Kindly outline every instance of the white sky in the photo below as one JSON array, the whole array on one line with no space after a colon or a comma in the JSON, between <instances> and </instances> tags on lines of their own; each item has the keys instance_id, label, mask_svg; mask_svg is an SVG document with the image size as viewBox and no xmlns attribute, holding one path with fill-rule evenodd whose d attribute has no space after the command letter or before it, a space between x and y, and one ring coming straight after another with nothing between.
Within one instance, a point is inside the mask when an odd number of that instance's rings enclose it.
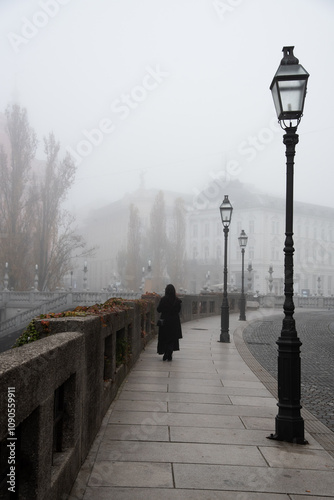
<instances>
[{"instance_id":1,"label":"white sky","mask_svg":"<svg viewBox=\"0 0 334 500\"><path fill-rule=\"evenodd\" d=\"M76 184L71 191L69 201L72 208L79 210L85 205L92 207L111 202L139 186L140 173L145 172L145 186L193 193L204 188L213 176L227 174L274 194L285 196L285 147L282 142L283 132L278 127L269 86L281 60L283 45L295 45L295 54L310 75L304 115L298 130L300 138L295 159L295 199L334 207L333 176L334 56L334 1L327 0L0 0L0 60L2 76L0 86L0 111L16 96L28 112L29 119L40 140L39 158L43 159L42 138L53 130L64 151L69 147L79 160ZM95 133L99 126L104 132Z\"/></svg>"}]
</instances>

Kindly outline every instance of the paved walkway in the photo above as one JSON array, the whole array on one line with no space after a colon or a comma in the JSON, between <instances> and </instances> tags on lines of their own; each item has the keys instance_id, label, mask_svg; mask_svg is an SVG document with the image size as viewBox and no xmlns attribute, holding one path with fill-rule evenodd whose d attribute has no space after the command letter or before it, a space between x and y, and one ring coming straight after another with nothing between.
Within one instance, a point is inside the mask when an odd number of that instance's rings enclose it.
<instances>
[{"instance_id":1,"label":"paved walkway","mask_svg":"<svg viewBox=\"0 0 334 500\"><path fill-rule=\"evenodd\" d=\"M275 382L252 357L242 340L242 330L249 322L239 322L236 315L230 315L231 344L220 343L220 318L216 317L184 323L180 351L175 353L172 362L164 362L156 353L156 341L152 342L142 354L105 416L102 427L78 476L69 500L302 500L311 499L316 500L334 498L334 462L328 443L334 435L306 411L304 415L309 445L298 445L273 441L266 438L275 429L276 401L272 394L275 390ZM312 429L315 435L323 435L323 446L312 436ZM257 316L247 314L248 321Z\"/></svg>"}]
</instances>

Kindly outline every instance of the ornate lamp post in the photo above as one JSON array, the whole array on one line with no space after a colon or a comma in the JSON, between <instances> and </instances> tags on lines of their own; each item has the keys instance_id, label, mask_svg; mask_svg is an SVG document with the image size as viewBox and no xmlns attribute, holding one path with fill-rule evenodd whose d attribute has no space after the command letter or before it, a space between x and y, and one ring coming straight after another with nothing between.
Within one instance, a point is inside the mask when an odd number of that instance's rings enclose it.
<instances>
[{"instance_id":1,"label":"ornate lamp post","mask_svg":"<svg viewBox=\"0 0 334 500\"><path fill-rule=\"evenodd\" d=\"M88 269L87 262L86 260L84 263L83 273L84 271L83 286L83 290L86 291L87 291L87 273Z\"/></svg>"},{"instance_id":2,"label":"ornate lamp post","mask_svg":"<svg viewBox=\"0 0 334 500\"><path fill-rule=\"evenodd\" d=\"M38 291L38 266L36 263L35 268L34 286L34 291Z\"/></svg>"},{"instance_id":3,"label":"ornate lamp post","mask_svg":"<svg viewBox=\"0 0 334 500\"><path fill-rule=\"evenodd\" d=\"M5 265L4 283L4 291L8 291L9 276L8 275L8 262L6 262Z\"/></svg>"},{"instance_id":4,"label":"ornate lamp post","mask_svg":"<svg viewBox=\"0 0 334 500\"><path fill-rule=\"evenodd\" d=\"M274 271L273 270L273 266L270 264L268 272L269 274L268 283L269 283L268 287L269 285L269 294L272 294L273 284L273 279L272 275Z\"/></svg>"},{"instance_id":5,"label":"ornate lamp post","mask_svg":"<svg viewBox=\"0 0 334 500\"><path fill-rule=\"evenodd\" d=\"M223 299L221 309L221 327L220 342L230 342L229 329L229 306L227 294L227 246L229 227L231 220L233 208L228 198L228 195L224 195L224 199L220 207L220 211L224 234L224 280Z\"/></svg>"},{"instance_id":6,"label":"ornate lamp post","mask_svg":"<svg viewBox=\"0 0 334 500\"><path fill-rule=\"evenodd\" d=\"M240 309L240 313L239 320L244 321L246 320L246 316L245 312L246 306L246 300L244 290L244 258L245 248L247 244L248 238L248 237L243 229L238 239L240 248L241 248L242 260L242 274L241 278L242 284L241 288Z\"/></svg>"},{"instance_id":7,"label":"ornate lamp post","mask_svg":"<svg viewBox=\"0 0 334 500\"><path fill-rule=\"evenodd\" d=\"M253 272L252 264L250 261L247 268L248 272L248 292L249 296L251 294L252 284L252 270Z\"/></svg>"},{"instance_id":8,"label":"ornate lamp post","mask_svg":"<svg viewBox=\"0 0 334 500\"><path fill-rule=\"evenodd\" d=\"M210 271L207 271L206 275L205 276L206 281L205 282L205 286L203 287L205 291L208 291L210 288Z\"/></svg>"},{"instance_id":9,"label":"ornate lamp post","mask_svg":"<svg viewBox=\"0 0 334 500\"><path fill-rule=\"evenodd\" d=\"M268 437L278 440L305 444L304 431L304 421L300 414L301 374L300 349L301 344L295 328L293 293L293 255L294 251L293 242L293 177L295 146L298 142L297 128L302 117L307 84L309 75L301 65L293 53L293 46L283 47L284 56L270 86L279 122L285 133L283 137L283 142L286 146L286 223L284 255L284 291L285 299L283 307L285 315L280 336L277 342L278 348L278 414L275 421L276 427L275 433Z\"/></svg>"}]
</instances>

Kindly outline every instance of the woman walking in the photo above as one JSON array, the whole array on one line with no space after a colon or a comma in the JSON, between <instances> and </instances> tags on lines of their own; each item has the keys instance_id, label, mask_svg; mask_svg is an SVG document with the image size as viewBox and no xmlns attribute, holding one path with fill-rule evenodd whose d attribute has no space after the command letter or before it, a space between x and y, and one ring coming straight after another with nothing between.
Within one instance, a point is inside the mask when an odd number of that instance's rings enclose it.
<instances>
[{"instance_id":1,"label":"woman walking","mask_svg":"<svg viewBox=\"0 0 334 500\"><path fill-rule=\"evenodd\" d=\"M166 285L165 294L161 299L157 308L157 311L161 314L159 323L163 323L159 326L158 343L157 350L158 354L163 355L163 361L167 360L172 362L172 357L173 351L179 350L179 340L182 336L181 324L179 315L182 301L176 296L175 288L172 284Z\"/></svg>"}]
</instances>

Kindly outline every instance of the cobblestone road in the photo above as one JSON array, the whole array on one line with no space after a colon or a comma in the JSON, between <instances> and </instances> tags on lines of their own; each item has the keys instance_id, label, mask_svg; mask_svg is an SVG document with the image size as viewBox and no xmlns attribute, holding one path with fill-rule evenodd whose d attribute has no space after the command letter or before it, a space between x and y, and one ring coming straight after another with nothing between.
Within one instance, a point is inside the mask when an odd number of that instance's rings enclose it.
<instances>
[{"instance_id":1,"label":"cobblestone road","mask_svg":"<svg viewBox=\"0 0 334 500\"><path fill-rule=\"evenodd\" d=\"M301 402L304 407L312 413L329 428L334 432L334 312L329 311L303 312L297 311L294 315L298 337L303 344L301 348L301 374L302 378L301 389L302 393ZM277 379L277 346L276 342L282 329L282 320L284 316L283 312L276 316L273 316L254 322L244 330L244 340L252 354L269 373Z\"/></svg>"}]
</instances>

